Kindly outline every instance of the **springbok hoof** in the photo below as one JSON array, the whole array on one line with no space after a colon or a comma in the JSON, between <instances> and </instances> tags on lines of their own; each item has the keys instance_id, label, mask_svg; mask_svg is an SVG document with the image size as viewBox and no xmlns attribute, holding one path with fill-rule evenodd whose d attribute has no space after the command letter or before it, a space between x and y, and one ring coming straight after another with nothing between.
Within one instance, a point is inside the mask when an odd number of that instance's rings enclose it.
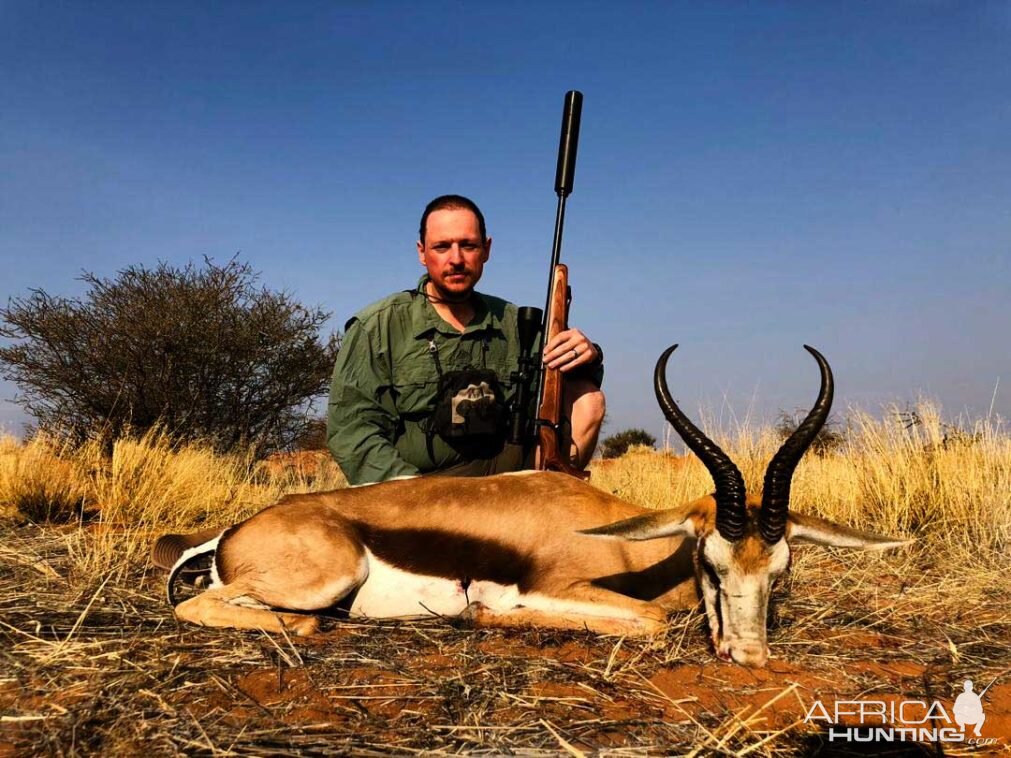
<instances>
[{"instance_id":1,"label":"springbok hoof","mask_svg":"<svg viewBox=\"0 0 1011 758\"><path fill-rule=\"evenodd\" d=\"M459 615L460 620L477 625L487 614L489 610L483 603L475 601L469 604Z\"/></svg>"},{"instance_id":2,"label":"springbok hoof","mask_svg":"<svg viewBox=\"0 0 1011 758\"><path fill-rule=\"evenodd\" d=\"M647 616L642 618L638 621L644 636L654 636L663 633L667 627L666 619L660 619Z\"/></svg>"},{"instance_id":3,"label":"springbok hoof","mask_svg":"<svg viewBox=\"0 0 1011 758\"><path fill-rule=\"evenodd\" d=\"M282 619L285 627L287 630L297 636L308 636L318 633L320 628L320 622L318 618L314 616L297 616L287 615Z\"/></svg>"}]
</instances>

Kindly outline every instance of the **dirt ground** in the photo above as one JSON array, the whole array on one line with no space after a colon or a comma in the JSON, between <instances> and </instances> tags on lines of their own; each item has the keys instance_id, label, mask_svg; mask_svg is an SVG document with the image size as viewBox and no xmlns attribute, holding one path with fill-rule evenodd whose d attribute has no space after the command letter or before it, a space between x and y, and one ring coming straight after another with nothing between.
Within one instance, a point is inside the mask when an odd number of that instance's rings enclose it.
<instances>
[{"instance_id":1,"label":"dirt ground","mask_svg":"<svg viewBox=\"0 0 1011 758\"><path fill-rule=\"evenodd\" d=\"M322 634L301 641L258 633L196 628L177 624L163 597L162 575L136 570L123 580L74 589L68 573L67 529L9 528L0 537L0 755L397 755L415 753L666 755L922 755L1011 754L1011 624L999 598L944 619L918 611L938 589L929 576L911 586L909 579L872 566L876 578L840 594L837 583L848 570L843 554L820 553L804 562L805 588L795 575L776 590L770 631L773 660L760 671L718 661L710 651L700 613L676 614L665 637L649 640L605 638L588 633L487 631L440 619L369 623L327 620ZM829 740L829 723L803 723L816 700L830 709L839 700L940 700L947 714L966 677L982 688L994 680L983 701L987 718L981 734L997 741L984 747L929 741L865 745Z\"/></svg>"}]
</instances>

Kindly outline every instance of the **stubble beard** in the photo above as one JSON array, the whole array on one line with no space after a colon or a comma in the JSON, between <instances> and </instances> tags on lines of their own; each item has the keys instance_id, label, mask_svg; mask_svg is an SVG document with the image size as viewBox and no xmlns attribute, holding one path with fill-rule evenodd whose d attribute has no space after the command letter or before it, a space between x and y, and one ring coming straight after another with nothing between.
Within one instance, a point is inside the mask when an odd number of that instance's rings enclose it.
<instances>
[{"instance_id":1,"label":"stubble beard","mask_svg":"<svg viewBox=\"0 0 1011 758\"><path fill-rule=\"evenodd\" d=\"M431 288L427 293L430 299L436 302L441 302L455 304L460 304L468 302L472 299L474 291L474 287L472 283L464 292L448 290L438 284L431 278L429 282Z\"/></svg>"}]
</instances>

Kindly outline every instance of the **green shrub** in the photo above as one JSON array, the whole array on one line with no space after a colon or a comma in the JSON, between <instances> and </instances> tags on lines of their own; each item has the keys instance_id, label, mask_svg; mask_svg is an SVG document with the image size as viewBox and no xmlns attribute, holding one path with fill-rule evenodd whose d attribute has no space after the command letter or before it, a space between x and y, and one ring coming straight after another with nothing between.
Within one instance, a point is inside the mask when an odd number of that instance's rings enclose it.
<instances>
[{"instance_id":1,"label":"green shrub","mask_svg":"<svg viewBox=\"0 0 1011 758\"><path fill-rule=\"evenodd\" d=\"M642 445L654 448L656 441L655 437L642 429L634 428L621 431L604 439L601 445L602 457L606 459L621 457L631 446Z\"/></svg>"},{"instance_id":2,"label":"green shrub","mask_svg":"<svg viewBox=\"0 0 1011 758\"><path fill-rule=\"evenodd\" d=\"M221 267L206 259L203 266L174 267L162 262L153 269L132 265L108 280L86 272L81 278L90 287L82 299L51 296L41 289L11 300L0 312L0 334L14 343L0 348L0 374L20 386L18 400L42 429L62 434L77 444L97 435L109 440L142 433L157 427L176 440L210 440L220 450L251 444L265 452L288 445L307 431L311 400L326 391L337 351L337 336L321 341L319 331L330 315L323 310L306 308L287 294L260 287L250 266L233 259Z\"/></svg>"}]
</instances>

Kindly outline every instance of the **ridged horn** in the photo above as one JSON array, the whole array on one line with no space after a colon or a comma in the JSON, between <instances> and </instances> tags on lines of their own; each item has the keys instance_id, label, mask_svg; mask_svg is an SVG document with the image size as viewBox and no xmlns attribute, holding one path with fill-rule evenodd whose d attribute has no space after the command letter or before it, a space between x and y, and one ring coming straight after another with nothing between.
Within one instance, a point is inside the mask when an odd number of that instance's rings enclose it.
<instances>
[{"instance_id":1,"label":"ridged horn","mask_svg":"<svg viewBox=\"0 0 1011 758\"><path fill-rule=\"evenodd\" d=\"M804 344L804 348L817 360L821 374L821 386L818 397L811 411L781 447L771 461L766 471L759 522L759 533L768 544L774 544L784 537L788 517L791 482L796 466L828 418L833 399L834 385L831 369L825 358L813 347Z\"/></svg>"},{"instance_id":2,"label":"ridged horn","mask_svg":"<svg viewBox=\"0 0 1011 758\"><path fill-rule=\"evenodd\" d=\"M655 367L654 386L657 400L667 420L688 446L704 464L714 480L716 491L716 527L721 536L730 541L735 541L743 537L746 521L744 480L738 468L723 451L688 419L672 398L666 379L666 368L669 357L679 345L674 344L661 354Z\"/></svg>"}]
</instances>

